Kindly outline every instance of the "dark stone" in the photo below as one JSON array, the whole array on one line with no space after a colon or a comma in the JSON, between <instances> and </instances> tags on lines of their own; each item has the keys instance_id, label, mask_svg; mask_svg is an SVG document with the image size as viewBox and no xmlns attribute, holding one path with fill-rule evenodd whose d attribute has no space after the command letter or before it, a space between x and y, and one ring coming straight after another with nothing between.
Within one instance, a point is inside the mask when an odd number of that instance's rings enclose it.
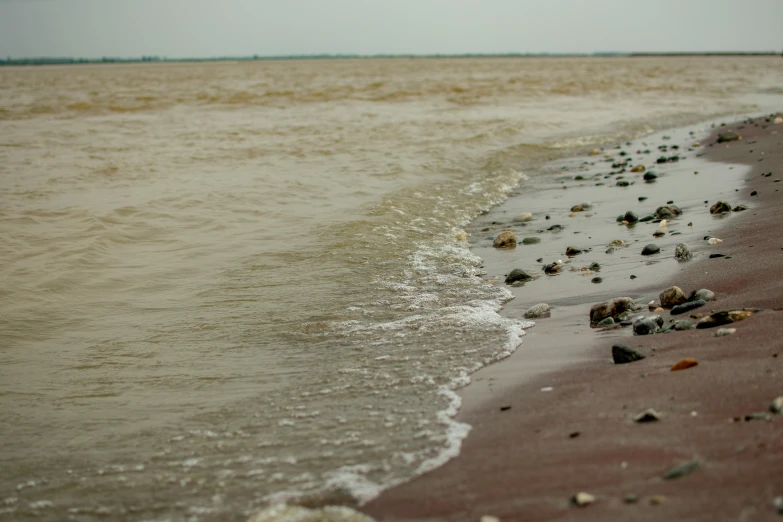
<instances>
[{"instance_id":1,"label":"dark stone","mask_svg":"<svg viewBox=\"0 0 783 522\"><path fill-rule=\"evenodd\" d=\"M500 411L507 411L511 409L511 406L501 406L500 409Z\"/></svg>"},{"instance_id":2,"label":"dark stone","mask_svg":"<svg viewBox=\"0 0 783 522\"><path fill-rule=\"evenodd\" d=\"M630 182L626 180L619 180L616 182L616 186L622 187L626 187L630 186Z\"/></svg>"},{"instance_id":3,"label":"dark stone","mask_svg":"<svg viewBox=\"0 0 783 522\"><path fill-rule=\"evenodd\" d=\"M719 253L714 253L709 255L709 258L719 258L727 256L725 255L727 254Z\"/></svg>"},{"instance_id":4,"label":"dark stone","mask_svg":"<svg viewBox=\"0 0 783 522\"><path fill-rule=\"evenodd\" d=\"M660 247L654 244L647 244L643 249L641 253L641 254L646 256L648 255L652 255L660 252Z\"/></svg>"},{"instance_id":5,"label":"dark stone","mask_svg":"<svg viewBox=\"0 0 783 522\"><path fill-rule=\"evenodd\" d=\"M654 181L659 177L654 172L648 171L643 175L643 179L648 182Z\"/></svg>"},{"instance_id":6,"label":"dark stone","mask_svg":"<svg viewBox=\"0 0 783 522\"><path fill-rule=\"evenodd\" d=\"M757 196L758 194L758 192L754 190L755 191L753 191L749 194L752 196Z\"/></svg>"},{"instance_id":7,"label":"dark stone","mask_svg":"<svg viewBox=\"0 0 783 522\"><path fill-rule=\"evenodd\" d=\"M611 317L607 317L596 324L596 327L606 327L615 325L615 320Z\"/></svg>"},{"instance_id":8,"label":"dark stone","mask_svg":"<svg viewBox=\"0 0 783 522\"><path fill-rule=\"evenodd\" d=\"M634 334L639 335L648 335L653 334L657 331L659 326L654 318L650 317L645 318L640 318L633 322L633 328Z\"/></svg>"},{"instance_id":9,"label":"dark stone","mask_svg":"<svg viewBox=\"0 0 783 522\"><path fill-rule=\"evenodd\" d=\"M692 460L674 467L668 470L663 476L663 480L670 480L680 478L687 475L696 470L700 466L696 460Z\"/></svg>"},{"instance_id":10,"label":"dark stone","mask_svg":"<svg viewBox=\"0 0 783 522\"><path fill-rule=\"evenodd\" d=\"M633 362L644 359L645 356L633 349L625 345L619 344L612 345L612 356L615 364L624 364Z\"/></svg>"},{"instance_id":11,"label":"dark stone","mask_svg":"<svg viewBox=\"0 0 783 522\"><path fill-rule=\"evenodd\" d=\"M592 262L588 267L589 270L594 271L600 271L601 267L597 262Z\"/></svg>"},{"instance_id":12,"label":"dark stone","mask_svg":"<svg viewBox=\"0 0 783 522\"><path fill-rule=\"evenodd\" d=\"M706 305L706 301L700 299L698 300L692 301L681 304L674 306L671 310L671 315L677 315L681 314L686 313L692 310L700 307Z\"/></svg>"},{"instance_id":13,"label":"dark stone","mask_svg":"<svg viewBox=\"0 0 783 522\"><path fill-rule=\"evenodd\" d=\"M591 279L591 282L595 284L599 284L602 283L603 279L600 277L593 277L595 278Z\"/></svg>"},{"instance_id":14,"label":"dark stone","mask_svg":"<svg viewBox=\"0 0 783 522\"><path fill-rule=\"evenodd\" d=\"M625 213L623 217L623 221L625 221L629 223L635 223L639 221L639 218L637 214L629 210Z\"/></svg>"},{"instance_id":15,"label":"dark stone","mask_svg":"<svg viewBox=\"0 0 783 522\"><path fill-rule=\"evenodd\" d=\"M632 274L631 276L630 274L630 279L633 280L637 278L637 276Z\"/></svg>"},{"instance_id":16,"label":"dark stone","mask_svg":"<svg viewBox=\"0 0 783 522\"><path fill-rule=\"evenodd\" d=\"M544 272L548 274L554 274L559 273L562 269L562 263L554 262L549 264L544 267Z\"/></svg>"},{"instance_id":17,"label":"dark stone","mask_svg":"<svg viewBox=\"0 0 783 522\"><path fill-rule=\"evenodd\" d=\"M738 133L734 132L727 132L723 133L720 133L717 140L718 143L722 143L726 142L735 141L742 139Z\"/></svg>"},{"instance_id":18,"label":"dark stone","mask_svg":"<svg viewBox=\"0 0 783 522\"><path fill-rule=\"evenodd\" d=\"M527 245L535 244L540 243L541 239L537 237L527 237L522 240L522 244Z\"/></svg>"},{"instance_id":19,"label":"dark stone","mask_svg":"<svg viewBox=\"0 0 783 522\"><path fill-rule=\"evenodd\" d=\"M647 222L652 221L656 218L652 215L648 215L643 217L638 221L643 222Z\"/></svg>"},{"instance_id":20,"label":"dark stone","mask_svg":"<svg viewBox=\"0 0 783 522\"><path fill-rule=\"evenodd\" d=\"M551 226L546 230L553 231L560 231L564 228L562 225L556 224Z\"/></svg>"},{"instance_id":21,"label":"dark stone","mask_svg":"<svg viewBox=\"0 0 783 522\"><path fill-rule=\"evenodd\" d=\"M594 305L590 309L589 315L591 324L595 324L608 317L615 319L619 318L624 312L635 310L636 306L635 302L630 297L621 297Z\"/></svg>"},{"instance_id":22,"label":"dark stone","mask_svg":"<svg viewBox=\"0 0 783 522\"><path fill-rule=\"evenodd\" d=\"M513 269L507 276L505 280L505 284L510 284L522 281L522 282L527 281L534 279L532 276L523 270L519 269Z\"/></svg>"},{"instance_id":23,"label":"dark stone","mask_svg":"<svg viewBox=\"0 0 783 522\"><path fill-rule=\"evenodd\" d=\"M649 198L645 196L640 196L639 198L638 196L638 201L642 202L643 201L647 200Z\"/></svg>"},{"instance_id":24,"label":"dark stone","mask_svg":"<svg viewBox=\"0 0 783 522\"><path fill-rule=\"evenodd\" d=\"M710 207L710 213L713 214L725 213L726 212L731 212L732 208L730 204L724 201L718 201Z\"/></svg>"},{"instance_id":25,"label":"dark stone","mask_svg":"<svg viewBox=\"0 0 783 522\"><path fill-rule=\"evenodd\" d=\"M605 252L606 254L610 254L614 252L616 250L615 247L608 247L606 251Z\"/></svg>"},{"instance_id":26,"label":"dark stone","mask_svg":"<svg viewBox=\"0 0 783 522\"><path fill-rule=\"evenodd\" d=\"M734 212L738 212L742 211L747 210L747 207L744 205L737 205L731 210Z\"/></svg>"},{"instance_id":27,"label":"dark stone","mask_svg":"<svg viewBox=\"0 0 783 522\"><path fill-rule=\"evenodd\" d=\"M656 422L660 420L660 414L653 409L648 409L643 412L639 414L634 417L634 421L638 423L643 423Z\"/></svg>"},{"instance_id":28,"label":"dark stone","mask_svg":"<svg viewBox=\"0 0 783 522\"><path fill-rule=\"evenodd\" d=\"M575 256L583 253L583 250L580 249L576 247L571 246L567 246L565 254L568 256Z\"/></svg>"},{"instance_id":29,"label":"dark stone","mask_svg":"<svg viewBox=\"0 0 783 522\"><path fill-rule=\"evenodd\" d=\"M708 316L703 318L697 323L696 328L702 329L726 325L741 321L751 316L760 311L760 309L752 308L741 308L743 309L725 310L714 312Z\"/></svg>"}]
</instances>

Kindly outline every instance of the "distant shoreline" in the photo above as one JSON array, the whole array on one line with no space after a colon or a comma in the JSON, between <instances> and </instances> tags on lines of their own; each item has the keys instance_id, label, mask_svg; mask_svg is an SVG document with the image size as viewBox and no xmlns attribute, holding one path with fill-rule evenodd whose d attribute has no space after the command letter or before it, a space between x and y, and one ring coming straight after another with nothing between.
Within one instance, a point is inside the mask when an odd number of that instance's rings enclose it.
<instances>
[{"instance_id":1,"label":"distant shoreline","mask_svg":"<svg viewBox=\"0 0 783 522\"><path fill-rule=\"evenodd\" d=\"M366 59L446 59L483 58L581 58L604 57L702 57L725 56L737 57L750 56L779 56L780 52L770 51L748 52L716 52L635 52L631 53L613 52L581 53L532 53L462 54L382 54L370 55L348 54L292 55L268 56L255 55L245 56L174 58L147 56L126 58L116 57L89 58L53 57L13 58L0 59L0 66L51 65L64 65L118 63L180 63L203 62L242 61L326 60Z\"/></svg>"}]
</instances>

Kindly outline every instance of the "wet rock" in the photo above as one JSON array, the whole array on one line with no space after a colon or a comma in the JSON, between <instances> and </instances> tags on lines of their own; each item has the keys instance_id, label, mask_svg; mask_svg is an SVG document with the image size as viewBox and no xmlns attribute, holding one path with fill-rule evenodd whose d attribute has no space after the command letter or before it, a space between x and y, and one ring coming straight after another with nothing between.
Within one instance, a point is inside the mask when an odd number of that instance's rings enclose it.
<instances>
[{"instance_id":1,"label":"wet rock","mask_svg":"<svg viewBox=\"0 0 783 522\"><path fill-rule=\"evenodd\" d=\"M631 168L630 172L635 173L645 172L645 167L642 165L637 165L632 168Z\"/></svg>"},{"instance_id":2,"label":"wet rock","mask_svg":"<svg viewBox=\"0 0 783 522\"><path fill-rule=\"evenodd\" d=\"M783 414L783 396L779 396L772 401L769 407L770 411L775 414Z\"/></svg>"},{"instance_id":3,"label":"wet rock","mask_svg":"<svg viewBox=\"0 0 783 522\"><path fill-rule=\"evenodd\" d=\"M615 364L625 364L644 359L645 356L632 348L621 344L616 344L612 346L612 356Z\"/></svg>"},{"instance_id":4,"label":"wet rock","mask_svg":"<svg viewBox=\"0 0 783 522\"><path fill-rule=\"evenodd\" d=\"M659 295L659 299L662 307L667 308L671 308L682 303L686 302L686 297L683 291L677 286L672 286L663 291Z\"/></svg>"},{"instance_id":5,"label":"wet rock","mask_svg":"<svg viewBox=\"0 0 783 522\"><path fill-rule=\"evenodd\" d=\"M655 422L660 420L660 414L653 409L648 409L643 412L635 416L633 420L638 423L644 423Z\"/></svg>"},{"instance_id":6,"label":"wet rock","mask_svg":"<svg viewBox=\"0 0 783 522\"><path fill-rule=\"evenodd\" d=\"M648 215L643 217L638 221L642 222L646 222L653 221L655 218L656 217L652 215Z\"/></svg>"},{"instance_id":7,"label":"wet rock","mask_svg":"<svg viewBox=\"0 0 783 522\"><path fill-rule=\"evenodd\" d=\"M608 317L612 317L613 319L617 319L626 312L634 310L636 307L634 300L629 297L621 297L593 305L590 310L589 315L591 324L595 324Z\"/></svg>"},{"instance_id":8,"label":"wet rock","mask_svg":"<svg viewBox=\"0 0 783 522\"><path fill-rule=\"evenodd\" d=\"M735 132L731 132L720 133L718 136L717 142L720 143L735 141L742 139L741 135Z\"/></svg>"},{"instance_id":9,"label":"wet rock","mask_svg":"<svg viewBox=\"0 0 783 522\"><path fill-rule=\"evenodd\" d=\"M718 201L710 207L710 214L718 214L732 211L732 208L730 204L724 201Z\"/></svg>"},{"instance_id":10,"label":"wet rock","mask_svg":"<svg viewBox=\"0 0 783 522\"><path fill-rule=\"evenodd\" d=\"M736 328L720 328L715 332L715 337L722 337L732 335L732 334L736 333Z\"/></svg>"},{"instance_id":11,"label":"wet rock","mask_svg":"<svg viewBox=\"0 0 783 522\"><path fill-rule=\"evenodd\" d=\"M590 153L590 155L600 155L601 153L602 152L598 149L593 149Z\"/></svg>"},{"instance_id":12,"label":"wet rock","mask_svg":"<svg viewBox=\"0 0 783 522\"><path fill-rule=\"evenodd\" d=\"M726 257L726 254L720 253L712 253L714 254L710 254L709 257L711 259L715 258L719 258Z\"/></svg>"},{"instance_id":13,"label":"wet rock","mask_svg":"<svg viewBox=\"0 0 783 522\"><path fill-rule=\"evenodd\" d=\"M688 301L682 304L677 305L671 308L671 315L679 315L690 311L705 305L707 301L700 299L693 301Z\"/></svg>"},{"instance_id":14,"label":"wet rock","mask_svg":"<svg viewBox=\"0 0 783 522\"><path fill-rule=\"evenodd\" d=\"M613 247L617 247L626 246L626 245L625 241L618 239L611 241L608 245L608 246Z\"/></svg>"},{"instance_id":15,"label":"wet rock","mask_svg":"<svg viewBox=\"0 0 783 522\"><path fill-rule=\"evenodd\" d=\"M744 320L753 315L760 310L756 309L738 309L736 310L726 310L715 312L699 320L696 327L700 329L705 328L710 328L730 324Z\"/></svg>"},{"instance_id":16,"label":"wet rock","mask_svg":"<svg viewBox=\"0 0 783 522\"><path fill-rule=\"evenodd\" d=\"M546 318L550 317L550 306L545 303L539 303L532 306L523 314L526 319L533 319Z\"/></svg>"},{"instance_id":17,"label":"wet rock","mask_svg":"<svg viewBox=\"0 0 783 522\"><path fill-rule=\"evenodd\" d=\"M646 172L643 177L644 180L648 182L655 181L658 177L655 173L650 171L651 172Z\"/></svg>"},{"instance_id":18,"label":"wet rock","mask_svg":"<svg viewBox=\"0 0 783 522\"><path fill-rule=\"evenodd\" d=\"M667 497L663 495L655 495L651 497L650 496L649 503L651 505L659 505L663 504L667 501Z\"/></svg>"},{"instance_id":19,"label":"wet rock","mask_svg":"<svg viewBox=\"0 0 783 522\"><path fill-rule=\"evenodd\" d=\"M581 212L585 209L580 205L575 205L571 207L570 211L573 212Z\"/></svg>"},{"instance_id":20,"label":"wet rock","mask_svg":"<svg viewBox=\"0 0 783 522\"><path fill-rule=\"evenodd\" d=\"M610 254L614 252L616 250L615 247L609 247L605 252L606 254Z\"/></svg>"},{"instance_id":21,"label":"wet rock","mask_svg":"<svg viewBox=\"0 0 783 522\"><path fill-rule=\"evenodd\" d=\"M558 224L554 224L547 228L547 230L552 231L559 231L563 230L564 227L562 225Z\"/></svg>"},{"instance_id":22,"label":"wet rock","mask_svg":"<svg viewBox=\"0 0 783 522\"><path fill-rule=\"evenodd\" d=\"M698 365L698 361L692 358L687 358L680 361L671 367L670 371L678 371L688 369Z\"/></svg>"},{"instance_id":23,"label":"wet rock","mask_svg":"<svg viewBox=\"0 0 783 522\"><path fill-rule=\"evenodd\" d=\"M584 507L589 505L595 502L596 498L592 495L588 493L584 492L579 492L571 498L571 502L575 505L579 507Z\"/></svg>"},{"instance_id":24,"label":"wet rock","mask_svg":"<svg viewBox=\"0 0 783 522\"><path fill-rule=\"evenodd\" d=\"M655 254L660 252L660 247L652 243L647 245L642 249L641 255L645 255L646 256Z\"/></svg>"},{"instance_id":25,"label":"wet rock","mask_svg":"<svg viewBox=\"0 0 783 522\"><path fill-rule=\"evenodd\" d=\"M592 262L588 267L589 270L592 271L600 271L601 267L599 263L595 262Z\"/></svg>"},{"instance_id":26,"label":"wet rock","mask_svg":"<svg viewBox=\"0 0 783 522\"><path fill-rule=\"evenodd\" d=\"M626 180L619 180L616 182L616 186L622 187L626 187L630 186L630 182Z\"/></svg>"},{"instance_id":27,"label":"wet rock","mask_svg":"<svg viewBox=\"0 0 783 522\"><path fill-rule=\"evenodd\" d=\"M658 230L653 233L653 237L657 238L662 237L665 235L665 232L661 231L662 230Z\"/></svg>"},{"instance_id":28,"label":"wet rock","mask_svg":"<svg viewBox=\"0 0 783 522\"><path fill-rule=\"evenodd\" d=\"M596 324L596 327L605 327L612 326L616 324L613 318L611 317L607 317Z\"/></svg>"},{"instance_id":29,"label":"wet rock","mask_svg":"<svg viewBox=\"0 0 783 522\"><path fill-rule=\"evenodd\" d=\"M640 500L639 499L638 495L634 493L630 493L625 495L623 499L625 503L630 504L636 503Z\"/></svg>"},{"instance_id":30,"label":"wet rock","mask_svg":"<svg viewBox=\"0 0 783 522\"><path fill-rule=\"evenodd\" d=\"M681 464L670 469L663 475L663 480L671 480L680 478L685 476L689 474L698 469L699 465L698 461L692 460Z\"/></svg>"},{"instance_id":31,"label":"wet rock","mask_svg":"<svg viewBox=\"0 0 783 522\"><path fill-rule=\"evenodd\" d=\"M523 282L528 281L534 279L534 277L521 269L513 269L507 276L505 280L505 284L510 284L518 282Z\"/></svg>"},{"instance_id":32,"label":"wet rock","mask_svg":"<svg viewBox=\"0 0 783 522\"><path fill-rule=\"evenodd\" d=\"M686 320L682 320L684 321L679 321L674 325L674 329L677 331L682 331L689 330L694 328L694 325L690 322Z\"/></svg>"},{"instance_id":33,"label":"wet rock","mask_svg":"<svg viewBox=\"0 0 783 522\"><path fill-rule=\"evenodd\" d=\"M773 501L773 505L779 515L783 515L783 496L778 496L780 497L776 497Z\"/></svg>"},{"instance_id":34,"label":"wet rock","mask_svg":"<svg viewBox=\"0 0 783 522\"><path fill-rule=\"evenodd\" d=\"M522 244L524 245L528 245L537 244L541 242L541 239L537 237L527 237L522 240Z\"/></svg>"},{"instance_id":35,"label":"wet rock","mask_svg":"<svg viewBox=\"0 0 783 522\"><path fill-rule=\"evenodd\" d=\"M723 242L723 240L715 237L707 237L706 239L708 243L708 244L713 245Z\"/></svg>"},{"instance_id":36,"label":"wet rock","mask_svg":"<svg viewBox=\"0 0 783 522\"><path fill-rule=\"evenodd\" d=\"M583 253L583 250L577 247L569 246L566 249L566 255L570 257L571 256L575 256Z\"/></svg>"},{"instance_id":37,"label":"wet rock","mask_svg":"<svg viewBox=\"0 0 783 522\"><path fill-rule=\"evenodd\" d=\"M747 207L744 205L737 205L731 210L734 212L738 212L742 211L747 210Z\"/></svg>"},{"instance_id":38,"label":"wet rock","mask_svg":"<svg viewBox=\"0 0 783 522\"><path fill-rule=\"evenodd\" d=\"M764 412L755 412L744 416L744 421L747 422L758 420L768 421L772 418L768 413Z\"/></svg>"},{"instance_id":39,"label":"wet rock","mask_svg":"<svg viewBox=\"0 0 783 522\"><path fill-rule=\"evenodd\" d=\"M603 279L600 277L595 277L591 279L591 283L595 284L599 284L603 282Z\"/></svg>"},{"instance_id":40,"label":"wet rock","mask_svg":"<svg viewBox=\"0 0 783 522\"><path fill-rule=\"evenodd\" d=\"M671 219L682 214L681 210L678 206L671 204L667 204L657 208L654 215L656 219Z\"/></svg>"},{"instance_id":41,"label":"wet rock","mask_svg":"<svg viewBox=\"0 0 783 522\"><path fill-rule=\"evenodd\" d=\"M547 274L556 274L562 271L563 265L562 261L559 260L544 266L544 272Z\"/></svg>"},{"instance_id":42,"label":"wet rock","mask_svg":"<svg viewBox=\"0 0 783 522\"><path fill-rule=\"evenodd\" d=\"M674 258L680 261L686 261L692 259L693 255L690 249L686 243L678 243L675 248Z\"/></svg>"},{"instance_id":43,"label":"wet rock","mask_svg":"<svg viewBox=\"0 0 783 522\"><path fill-rule=\"evenodd\" d=\"M639 218L637 214L632 211L628 210L624 215L623 217L623 221L630 223L635 223L639 221Z\"/></svg>"},{"instance_id":44,"label":"wet rock","mask_svg":"<svg viewBox=\"0 0 783 522\"><path fill-rule=\"evenodd\" d=\"M660 316L654 316L650 317L643 317L638 319L633 322L633 332L637 335L650 335L655 333L662 324L662 319L659 323Z\"/></svg>"},{"instance_id":45,"label":"wet rock","mask_svg":"<svg viewBox=\"0 0 783 522\"><path fill-rule=\"evenodd\" d=\"M528 222L533 220L533 214L528 212L524 212L513 218L514 223L515 222Z\"/></svg>"},{"instance_id":46,"label":"wet rock","mask_svg":"<svg viewBox=\"0 0 783 522\"><path fill-rule=\"evenodd\" d=\"M492 245L496 248L512 248L516 246L516 238L513 232L508 230L501 232L494 240Z\"/></svg>"}]
</instances>

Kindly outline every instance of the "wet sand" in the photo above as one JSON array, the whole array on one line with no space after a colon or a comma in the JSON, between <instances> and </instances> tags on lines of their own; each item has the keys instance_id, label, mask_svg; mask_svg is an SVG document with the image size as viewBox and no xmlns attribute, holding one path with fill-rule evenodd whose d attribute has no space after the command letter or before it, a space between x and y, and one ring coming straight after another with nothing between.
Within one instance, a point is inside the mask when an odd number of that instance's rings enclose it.
<instances>
[{"instance_id":1,"label":"wet sand","mask_svg":"<svg viewBox=\"0 0 783 522\"><path fill-rule=\"evenodd\" d=\"M475 250L485 261L488 280L499 279L516 267L539 277L513 290L516 296L503 313L520 319L528 307L542 301L551 305L551 318L538 320L514 356L475 374L471 385L462 391L463 409L457 418L474 426L459 457L430 473L386 492L361 510L380 520L477 520L488 514L504 520L778 520L773 499L783 495L783 416L746 417L767 410L773 398L783 395L783 279L783 181L783 125L756 118L753 123L738 123L716 129L693 129L674 135L654 137L594 155L549 165L560 173L520 188L520 194L476 221L470 231ZM719 338L714 328L635 336L631 328L599 329L589 327L588 311L593 304L616 297L631 296L641 308L636 315L651 315L646 305L672 284L688 292L705 287L715 292L717 300L682 316L660 315L667 321L738 307L760 308L764 311L731 326L737 333ZM631 209L642 217L672 199L684 212L662 229L659 223L619 224L613 217ZM519 237L541 237L541 243L504 250L491 248L491 237L508 227ZM610 347L617 342L631 346L647 356L643 361L614 366ZM660 176L654 183L644 183L641 173L606 174L630 155L628 167L641 163ZM708 207L719 199L749 207L746 211L712 216ZM694 460L699 466L686 476L671 481L661 478L671 467ZM688 243L694 259L680 263L672 257L677 242ZM659 422L636 424L633 417L651 407L662 414ZM578 492L589 492L597 501L585 507L575 507L569 499ZM567 262L557 276L545 276L540 266L558 259ZM744 139L717 145L716 133L735 129ZM698 360L698 366L676 373L669 367L687 357ZM640 256L643 245L656 242L662 251L652 256ZM569 259L564 255L567 245L592 250ZM607 243L620 238L629 245L606 254ZM512 222L520 212L533 212L534 220L525 224ZM591 210L571 213L572 206L590 199ZM680 155L680 161L657 165L656 158ZM600 272L581 270L595 261L601 265ZM709 245L704 236L720 237L723 243ZM627 187L615 186L619 175L632 183ZM566 226L561 232L545 230L555 223Z\"/></svg>"}]
</instances>

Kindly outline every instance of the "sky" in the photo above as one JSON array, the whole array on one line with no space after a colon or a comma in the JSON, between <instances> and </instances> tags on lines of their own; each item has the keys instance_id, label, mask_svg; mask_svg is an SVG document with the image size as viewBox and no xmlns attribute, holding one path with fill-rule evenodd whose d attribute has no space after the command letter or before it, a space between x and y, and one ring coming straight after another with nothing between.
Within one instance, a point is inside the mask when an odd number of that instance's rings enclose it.
<instances>
[{"instance_id":1,"label":"sky","mask_svg":"<svg viewBox=\"0 0 783 522\"><path fill-rule=\"evenodd\" d=\"M391 54L544 53L728 51L781 51L783 47L783 0L360 0L0 0L0 57L135 57L150 55L172 58L264 55L268 56L314 54Z\"/></svg>"}]
</instances>

